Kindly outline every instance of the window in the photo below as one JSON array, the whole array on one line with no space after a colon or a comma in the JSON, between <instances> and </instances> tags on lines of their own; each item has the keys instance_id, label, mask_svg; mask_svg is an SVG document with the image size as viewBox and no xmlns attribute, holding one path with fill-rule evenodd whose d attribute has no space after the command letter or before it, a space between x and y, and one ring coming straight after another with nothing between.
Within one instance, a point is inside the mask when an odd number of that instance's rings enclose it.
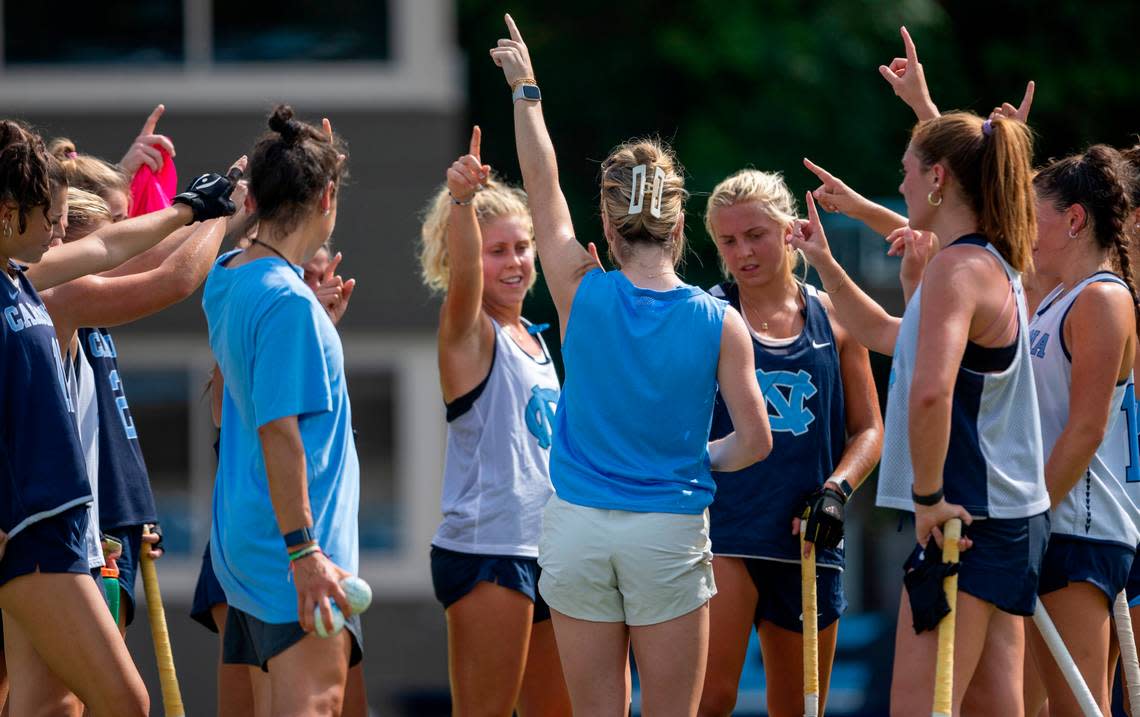
<instances>
[{"instance_id":1,"label":"window","mask_svg":"<svg viewBox=\"0 0 1140 717\"><path fill-rule=\"evenodd\" d=\"M388 3L377 0L247 0L237 3L212 0L214 8L213 60L217 62L342 61L383 61L389 59Z\"/></svg>"},{"instance_id":2,"label":"window","mask_svg":"<svg viewBox=\"0 0 1140 717\"><path fill-rule=\"evenodd\" d=\"M182 3L154 2L140 3L133 0L104 0L100 2L59 4L10 1L3 3L5 62L10 65L109 64L160 64L181 62L184 56Z\"/></svg>"}]
</instances>

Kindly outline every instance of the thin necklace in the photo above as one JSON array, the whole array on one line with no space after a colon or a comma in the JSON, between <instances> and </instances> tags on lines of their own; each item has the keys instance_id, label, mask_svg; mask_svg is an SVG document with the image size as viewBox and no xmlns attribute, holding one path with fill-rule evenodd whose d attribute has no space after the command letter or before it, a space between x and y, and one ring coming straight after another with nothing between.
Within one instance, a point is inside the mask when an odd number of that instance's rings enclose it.
<instances>
[{"instance_id":1,"label":"thin necklace","mask_svg":"<svg viewBox=\"0 0 1140 717\"><path fill-rule=\"evenodd\" d=\"M250 241L251 244L256 244L265 247L281 258L289 264L292 265L293 263L274 247L253 237Z\"/></svg>"},{"instance_id":2,"label":"thin necklace","mask_svg":"<svg viewBox=\"0 0 1140 717\"><path fill-rule=\"evenodd\" d=\"M743 292L739 292L739 297L742 311L741 312L745 319L747 324L747 317L745 304ZM768 332L768 322L764 320L760 320L760 332ZM797 303L797 309L798 307L798 301Z\"/></svg>"}]
</instances>

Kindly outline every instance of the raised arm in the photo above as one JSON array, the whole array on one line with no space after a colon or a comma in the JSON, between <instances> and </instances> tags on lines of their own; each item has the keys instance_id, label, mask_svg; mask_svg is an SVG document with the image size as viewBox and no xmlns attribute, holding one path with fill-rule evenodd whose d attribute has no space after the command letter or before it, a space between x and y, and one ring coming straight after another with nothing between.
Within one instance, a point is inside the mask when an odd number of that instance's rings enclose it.
<instances>
[{"instance_id":1,"label":"raised arm","mask_svg":"<svg viewBox=\"0 0 1140 717\"><path fill-rule=\"evenodd\" d=\"M126 276L109 277L100 275L88 275L41 292L41 296L58 329L67 335L76 328L122 325L153 314L189 297L204 280L211 267L225 233L225 219L216 219L194 225L191 234L169 258L155 269Z\"/></svg>"},{"instance_id":2,"label":"raised arm","mask_svg":"<svg viewBox=\"0 0 1140 717\"><path fill-rule=\"evenodd\" d=\"M810 192L805 197L809 220L798 220L788 241L793 247L802 251L808 261L817 271L841 322L857 341L872 350L885 355L893 355L900 319L889 314L850 278L832 255L820 221L814 198Z\"/></svg>"},{"instance_id":3,"label":"raised arm","mask_svg":"<svg viewBox=\"0 0 1140 717\"><path fill-rule=\"evenodd\" d=\"M901 27L900 32L903 41L906 56L902 58L895 57L889 65L881 65L879 69L880 73L900 98L913 110L920 121L939 117L940 113L931 98L924 74L924 69L917 57L917 53L914 43L905 27Z\"/></svg>"},{"instance_id":4,"label":"raised arm","mask_svg":"<svg viewBox=\"0 0 1140 717\"><path fill-rule=\"evenodd\" d=\"M907 218L864 197L823 168L804 157L804 166L820 180L822 184L811 193L822 207L828 212L838 212L864 223L878 234L886 236L896 229L907 224Z\"/></svg>"},{"instance_id":5,"label":"raised arm","mask_svg":"<svg viewBox=\"0 0 1140 717\"><path fill-rule=\"evenodd\" d=\"M469 153L456 160L447 171L447 185L451 200L446 239L448 262L448 285L441 312L439 334L441 351L475 339L482 314L483 277L482 254L482 237L474 205L475 193L487 183L490 167L481 163L480 155L481 129L475 125L470 140Z\"/></svg>"},{"instance_id":6,"label":"raised arm","mask_svg":"<svg viewBox=\"0 0 1140 717\"><path fill-rule=\"evenodd\" d=\"M560 187L555 152L544 121L541 102L519 98L514 105L516 144L520 167L534 223L536 243L545 278L559 315L564 333L573 298L582 277L597 265L576 239L567 203ZM505 18L510 35L510 39L500 39L490 53L496 64L501 67L512 90L521 85L536 84L528 50L512 18L508 14Z\"/></svg>"},{"instance_id":7,"label":"raised arm","mask_svg":"<svg viewBox=\"0 0 1140 717\"><path fill-rule=\"evenodd\" d=\"M175 204L169 208L113 224L83 238L52 249L36 264L28 269L26 276L41 291L86 275L105 272L151 247L183 225L230 215L234 213L234 206L229 198L237 179L244 170L246 160L243 156L231 168L229 177L213 174L202 175L193 181L188 189L174 198Z\"/></svg>"}]
</instances>

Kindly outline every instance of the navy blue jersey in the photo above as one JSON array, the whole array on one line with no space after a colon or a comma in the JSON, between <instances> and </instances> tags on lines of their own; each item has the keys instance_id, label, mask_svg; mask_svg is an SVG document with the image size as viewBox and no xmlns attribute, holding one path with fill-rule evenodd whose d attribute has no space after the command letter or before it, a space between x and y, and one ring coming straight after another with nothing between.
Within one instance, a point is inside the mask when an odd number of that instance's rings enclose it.
<instances>
[{"instance_id":1,"label":"navy blue jersey","mask_svg":"<svg viewBox=\"0 0 1140 717\"><path fill-rule=\"evenodd\" d=\"M791 534L791 519L801 511L806 497L824 483L837 465L846 444L846 423L843 386L836 343L829 320L814 288L805 284L802 290L805 307L803 332L787 347L765 346L753 337L756 373L768 409L774 447L767 459L734 473L713 472L717 490L710 511L710 533L714 554L800 562L799 538ZM718 390L709 440L717 440L734 430L725 402ZM728 281L710 290L711 294L727 300L740 310L739 289ZM843 566L843 548L819 551L817 561L819 565Z\"/></svg>"},{"instance_id":2,"label":"navy blue jersey","mask_svg":"<svg viewBox=\"0 0 1140 717\"><path fill-rule=\"evenodd\" d=\"M9 264L16 272L16 285L6 276L0 278L0 445L0 529L12 536L35 522L93 500L75 420L74 408L64 388L60 348L52 321L34 288L23 274L23 268Z\"/></svg>"},{"instance_id":3,"label":"navy blue jersey","mask_svg":"<svg viewBox=\"0 0 1140 717\"><path fill-rule=\"evenodd\" d=\"M79 330L79 342L94 372L98 405L99 431L99 496L100 526L104 530L158 521L147 470L117 364L117 352L111 334L104 328Z\"/></svg>"}]
</instances>

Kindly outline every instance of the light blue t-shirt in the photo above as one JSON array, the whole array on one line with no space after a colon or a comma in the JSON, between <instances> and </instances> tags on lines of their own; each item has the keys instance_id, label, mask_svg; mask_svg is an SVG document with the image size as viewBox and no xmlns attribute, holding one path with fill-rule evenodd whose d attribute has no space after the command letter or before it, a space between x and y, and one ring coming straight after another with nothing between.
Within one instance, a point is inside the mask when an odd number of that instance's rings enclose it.
<instances>
[{"instance_id":1,"label":"light blue t-shirt","mask_svg":"<svg viewBox=\"0 0 1140 717\"><path fill-rule=\"evenodd\" d=\"M203 304L207 319L210 345L225 381L218 471L214 491L211 543L213 566L230 604L266 623L297 622L297 594L291 579L288 558L271 501L258 428L279 418L297 416L306 459L308 493L313 519L313 535L331 561L354 575L358 569L359 466L353 436L341 341L330 319L302 278L301 269L277 258L262 258L232 269L225 268L237 251L221 256L206 280Z\"/></svg>"},{"instance_id":2,"label":"light blue t-shirt","mask_svg":"<svg viewBox=\"0 0 1140 717\"><path fill-rule=\"evenodd\" d=\"M595 270L584 276L575 294L563 344L565 379L555 418L554 438L551 453L551 480L560 499L586 507L642 512L699 514L711 503L715 487L711 476L707 444L715 400L722 327L726 303L693 286L684 285L665 292L635 287L622 273Z\"/></svg>"}]
</instances>

